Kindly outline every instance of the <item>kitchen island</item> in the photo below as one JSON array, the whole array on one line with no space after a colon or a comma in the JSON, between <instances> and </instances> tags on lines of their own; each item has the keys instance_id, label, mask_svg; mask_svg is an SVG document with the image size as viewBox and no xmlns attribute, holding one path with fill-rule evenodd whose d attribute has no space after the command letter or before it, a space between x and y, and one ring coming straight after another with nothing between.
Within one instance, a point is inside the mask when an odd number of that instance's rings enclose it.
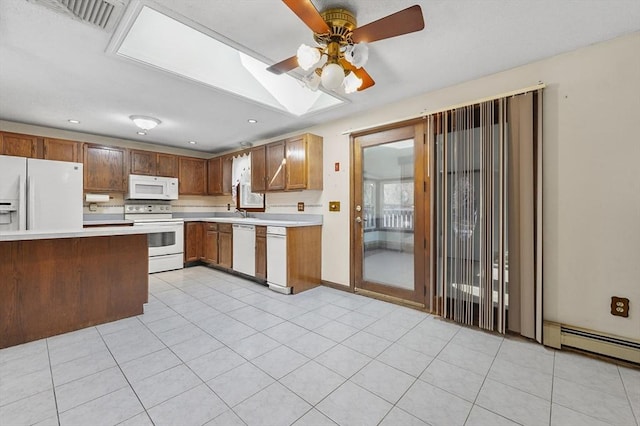
<instances>
[{"instance_id":1,"label":"kitchen island","mask_svg":"<svg viewBox=\"0 0 640 426\"><path fill-rule=\"evenodd\" d=\"M144 304L148 299L148 257L147 234L161 231L155 227L102 227L80 230L53 232L31 231L5 232L0 234L0 348L11 346L111 321L142 314Z\"/></svg>"}]
</instances>

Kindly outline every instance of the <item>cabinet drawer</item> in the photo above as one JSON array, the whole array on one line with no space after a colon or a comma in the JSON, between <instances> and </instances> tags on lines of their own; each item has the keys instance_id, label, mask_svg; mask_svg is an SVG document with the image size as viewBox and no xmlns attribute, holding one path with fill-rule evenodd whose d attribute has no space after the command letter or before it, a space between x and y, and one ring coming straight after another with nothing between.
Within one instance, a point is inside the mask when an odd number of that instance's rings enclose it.
<instances>
[{"instance_id":1,"label":"cabinet drawer","mask_svg":"<svg viewBox=\"0 0 640 426\"><path fill-rule=\"evenodd\" d=\"M256 237L266 237L266 226L257 226L256 225L255 230Z\"/></svg>"},{"instance_id":2,"label":"cabinet drawer","mask_svg":"<svg viewBox=\"0 0 640 426\"><path fill-rule=\"evenodd\" d=\"M206 230L210 231L214 231L218 230L218 224L216 223L206 223Z\"/></svg>"},{"instance_id":3,"label":"cabinet drawer","mask_svg":"<svg viewBox=\"0 0 640 426\"><path fill-rule=\"evenodd\" d=\"M218 225L218 228L219 232L231 233L232 231L232 224L228 223L220 223L216 225Z\"/></svg>"}]
</instances>

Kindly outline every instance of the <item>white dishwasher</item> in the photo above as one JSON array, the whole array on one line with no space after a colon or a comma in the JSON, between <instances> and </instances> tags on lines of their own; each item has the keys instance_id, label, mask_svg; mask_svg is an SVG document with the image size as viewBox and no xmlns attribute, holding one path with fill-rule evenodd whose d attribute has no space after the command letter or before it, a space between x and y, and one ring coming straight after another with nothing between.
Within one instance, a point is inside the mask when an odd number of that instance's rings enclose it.
<instances>
[{"instance_id":1,"label":"white dishwasher","mask_svg":"<svg viewBox=\"0 0 640 426\"><path fill-rule=\"evenodd\" d=\"M270 289L286 294L290 294L292 290L287 284L287 256L286 227L267 226L266 234L267 248L267 282Z\"/></svg>"},{"instance_id":2,"label":"white dishwasher","mask_svg":"<svg viewBox=\"0 0 640 426\"><path fill-rule=\"evenodd\" d=\"M233 224L233 270L250 276L255 276L255 225Z\"/></svg>"}]
</instances>

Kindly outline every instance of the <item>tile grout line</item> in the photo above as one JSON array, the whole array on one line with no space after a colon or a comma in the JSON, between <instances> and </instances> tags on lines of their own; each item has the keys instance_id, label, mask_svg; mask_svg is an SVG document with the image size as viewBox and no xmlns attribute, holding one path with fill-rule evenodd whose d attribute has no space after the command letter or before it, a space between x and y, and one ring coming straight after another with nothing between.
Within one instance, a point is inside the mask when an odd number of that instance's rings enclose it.
<instances>
[{"instance_id":1,"label":"tile grout line","mask_svg":"<svg viewBox=\"0 0 640 426\"><path fill-rule=\"evenodd\" d=\"M622 376L622 373L620 369L621 367L620 365L616 365L617 370L625 392L630 409L632 415L636 423L636 426L640 425L640 420L636 414L632 404L631 405L631 400L627 386Z\"/></svg>"},{"instance_id":2,"label":"tile grout line","mask_svg":"<svg viewBox=\"0 0 640 426\"><path fill-rule=\"evenodd\" d=\"M53 374L50 355L49 348L49 343L48 338L45 338L45 343L47 351L47 356L51 378L52 391L56 410L56 416L58 425L60 425L60 414L58 406L56 390Z\"/></svg>"}]
</instances>

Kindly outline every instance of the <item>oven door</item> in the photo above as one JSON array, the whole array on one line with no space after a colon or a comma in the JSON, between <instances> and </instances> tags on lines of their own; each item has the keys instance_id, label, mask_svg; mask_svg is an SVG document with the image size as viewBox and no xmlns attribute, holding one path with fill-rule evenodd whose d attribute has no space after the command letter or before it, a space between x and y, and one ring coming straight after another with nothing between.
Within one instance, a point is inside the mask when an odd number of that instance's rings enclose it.
<instances>
[{"instance_id":1,"label":"oven door","mask_svg":"<svg viewBox=\"0 0 640 426\"><path fill-rule=\"evenodd\" d=\"M149 257L183 253L183 223L169 222L165 223L159 222L152 222L148 223L135 223L134 226L159 226L164 228L162 232L150 233L148 235Z\"/></svg>"}]
</instances>

